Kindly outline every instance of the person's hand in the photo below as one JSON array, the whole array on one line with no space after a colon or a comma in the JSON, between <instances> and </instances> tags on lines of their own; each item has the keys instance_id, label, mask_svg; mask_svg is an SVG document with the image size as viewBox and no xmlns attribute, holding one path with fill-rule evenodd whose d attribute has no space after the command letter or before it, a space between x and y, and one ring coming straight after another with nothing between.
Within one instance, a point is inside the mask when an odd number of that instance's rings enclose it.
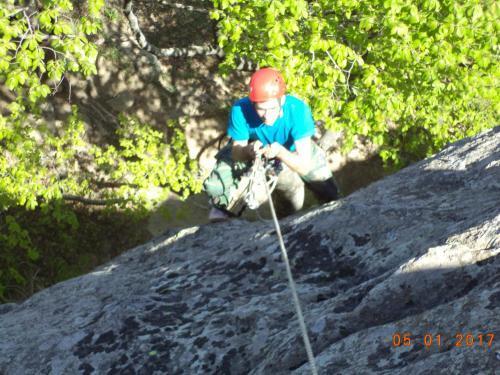
<instances>
[{"instance_id":1,"label":"person's hand","mask_svg":"<svg viewBox=\"0 0 500 375\"><path fill-rule=\"evenodd\" d=\"M263 144L258 140L256 140L248 145L250 153L251 154L253 159L255 159L261 154L262 154L263 149L262 148Z\"/></svg>"},{"instance_id":2,"label":"person's hand","mask_svg":"<svg viewBox=\"0 0 500 375\"><path fill-rule=\"evenodd\" d=\"M279 158L280 154L283 150L284 149L282 145L276 142L273 143L264 147L262 153L267 159Z\"/></svg>"}]
</instances>

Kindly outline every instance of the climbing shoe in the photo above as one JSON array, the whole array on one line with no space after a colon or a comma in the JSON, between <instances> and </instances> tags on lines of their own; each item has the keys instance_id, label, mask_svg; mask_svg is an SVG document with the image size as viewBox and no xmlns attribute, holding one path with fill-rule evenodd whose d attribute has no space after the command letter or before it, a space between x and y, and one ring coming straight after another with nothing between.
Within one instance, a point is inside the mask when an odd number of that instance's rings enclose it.
<instances>
[{"instance_id":1,"label":"climbing shoe","mask_svg":"<svg viewBox=\"0 0 500 375\"><path fill-rule=\"evenodd\" d=\"M230 219L230 216L224 211L216 207L212 207L209 212L209 214L208 218L210 222L219 222L226 221Z\"/></svg>"}]
</instances>

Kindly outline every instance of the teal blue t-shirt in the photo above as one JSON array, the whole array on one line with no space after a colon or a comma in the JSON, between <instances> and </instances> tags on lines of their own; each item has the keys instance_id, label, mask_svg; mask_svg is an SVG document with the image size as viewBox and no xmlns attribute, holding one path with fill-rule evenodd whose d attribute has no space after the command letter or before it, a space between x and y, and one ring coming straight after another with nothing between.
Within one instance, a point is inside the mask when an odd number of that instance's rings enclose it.
<instances>
[{"instance_id":1,"label":"teal blue t-shirt","mask_svg":"<svg viewBox=\"0 0 500 375\"><path fill-rule=\"evenodd\" d=\"M256 112L251 102L248 97L241 99L234 103L229 117L227 134L234 140L239 141L250 140L248 141L259 140L265 145L277 142L286 148L291 151L295 150L294 142L302 138L315 135L315 127L314 122L310 108L301 100L291 95L287 95L283 107L283 116L277 119L272 126L264 124Z\"/></svg>"}]
</instances>

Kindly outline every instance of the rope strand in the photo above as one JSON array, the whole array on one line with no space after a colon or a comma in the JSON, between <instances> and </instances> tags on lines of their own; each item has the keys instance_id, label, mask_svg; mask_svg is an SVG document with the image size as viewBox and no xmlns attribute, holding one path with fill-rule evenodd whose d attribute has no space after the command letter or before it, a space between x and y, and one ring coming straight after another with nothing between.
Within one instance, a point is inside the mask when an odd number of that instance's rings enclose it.
<instances>
[{"instance_id":1,"label":"rope strand","mask_svg":"<svg viewBox=\"0 0 500 375\"><path fill-rule=\"evenodd\" d=\"M287 253L284 243L278 220L275 211L273 202L271 197L271 193L268 185L266 182L266 191L268 200L279 241L283 259L285 264L289 283L292 293L297 315L307 354L312 375L318 375L314 357L308 335L300 303L291 271ZM261 176L265 179L265 175Z\"/></svg>"}]
</instances>

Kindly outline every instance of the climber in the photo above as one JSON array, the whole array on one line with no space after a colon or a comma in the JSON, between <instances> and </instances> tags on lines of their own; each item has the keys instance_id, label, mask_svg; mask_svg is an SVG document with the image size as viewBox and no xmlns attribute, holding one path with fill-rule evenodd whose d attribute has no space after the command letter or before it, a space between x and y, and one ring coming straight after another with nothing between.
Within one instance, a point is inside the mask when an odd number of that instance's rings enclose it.
<instances>
[{"instance_id":1,"label":"climber","mask_svg":"<svg viewBox=\"0 0 500 375\"><path fill-rule=\"evenodd\" d=\"M280 72L272 68L262 68L253 74L250 81L248 96L235 102L230 111L227 133L231 140L220 150L216 157L217 162L213 170L203 184L204 188L210 199L211 209L209 215L209 221L223 221L234 215L227 209L231 201L236 199L235 195L240 180L244 173L248 171L256 157L262 156L268 159L278 159L281 163L282 169L278 176L276 189L288 203L290 212L295 212L302 208L304 200L304 183L322 203L338 199L338 190L332 174L327 164L324 151L310 138L315 134L315 124L309 107L301 100L291 95L287 95L285 82Z\"/></svg>"}]
</instances>

